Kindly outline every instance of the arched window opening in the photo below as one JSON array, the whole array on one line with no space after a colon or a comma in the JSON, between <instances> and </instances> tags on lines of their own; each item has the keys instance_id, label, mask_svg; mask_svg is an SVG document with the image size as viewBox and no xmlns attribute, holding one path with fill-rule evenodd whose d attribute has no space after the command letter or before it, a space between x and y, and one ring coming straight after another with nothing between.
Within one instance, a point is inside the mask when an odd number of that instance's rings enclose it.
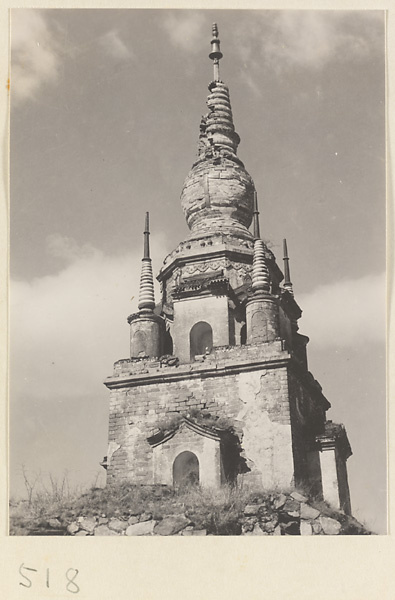
<instances>
[{"instance_id":1,"label":"arched window opening","mask_svg":"<svg viewBox=\"0 0 395 600\"><path fill-rule=\"evenodd\" d=\"M199 485L199 462L197 456L193 453L189 451L184 451L177 456L173 464L173 485L177 488L181 488L193 485Z\"/></svg>"},{"instance_id":2,"label":"arched window opening","mask_svg":"<svg viewBox=\"0 0 395 600\"><path fill-rule=\"evenodd\" d=\"M213 345L213 335L211 326L206 322L201 321L195 324L192 328L190 332L190 357L192 361L194 360L196 355L200 355L211 352Z\"/></svg>"}]
</instances>

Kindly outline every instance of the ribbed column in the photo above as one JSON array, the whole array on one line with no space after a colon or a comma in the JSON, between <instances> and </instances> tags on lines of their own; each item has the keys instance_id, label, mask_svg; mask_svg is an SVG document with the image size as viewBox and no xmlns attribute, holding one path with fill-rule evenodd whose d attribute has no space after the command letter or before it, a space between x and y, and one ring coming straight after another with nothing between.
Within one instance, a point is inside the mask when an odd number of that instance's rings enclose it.
<instances>
[{"instance_id":1,"label":"ribbed column","mask_svg":"<svg viewBox=\"0 0 395 600\"><path fill-rule=\"evenodd\" d=\"M138 306L139 310L145 309L148 310L152 310L155 308L154 289L152 266L151 259L149 258L143 258L142 263L140 283L139 297L139 301Z\"/></svg>"},{"instance_id":2,"label":"ribbed column","mask_svg":"<svg viewBox=\"0 0 395 600\"><path fill-rule=\"evenodd\" d=\"M239 136L235 131L228 87L223 82L217 81L213 81L209 86L210 93L207 99L207 105L210 111L206 117L206 134L211 143L218 147L222 147L227 149L233 154L237 154L237 148L240 142Z\"/></svg>"}]
</instances>

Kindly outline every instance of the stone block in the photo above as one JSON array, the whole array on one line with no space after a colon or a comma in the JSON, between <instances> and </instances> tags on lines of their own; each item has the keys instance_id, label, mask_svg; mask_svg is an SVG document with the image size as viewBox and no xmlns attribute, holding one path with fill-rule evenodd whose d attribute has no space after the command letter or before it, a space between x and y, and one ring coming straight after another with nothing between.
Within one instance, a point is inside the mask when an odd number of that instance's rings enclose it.
<instances>
[{"instance_id":1,"label":"stone block","mask_svg":"<svg viewBox=\"0 0 395 600\"><path fill-rule=\"evenodd\" d=\"M121 532L125 530L127 528L128 524L127 522L116 518L114 518L109 521L108 527L112 530L117 532Z\"/></svg>"},{"instance_id":2,"label":"stone block","mask_svg":"<svg viewBox=\"0 0 395 600\"><path fill-rule=\"evenodd\" d=\"M78 519L80 528L85 531L89 533L92 533L96 525L96 520L93 518L85 517L81 517L83 518Z\"/></svg>"},{"instance_id":3,"label":"stone block","mask_svg":"<svg viewBox=\"0 0 395 600\"><path fill-rule=\"evenodd\" d=\"M322 532L322 528L320 522L316 520L314 520L313 522L312 520L313 535L320 535Z\"/></svg>"},{"instance_id":4,"label":"stone block","mask_svg":"<svg viewBox=\"0 0 395 600\"><path fill-rule=\"evenodd\" d=\"M329 517L321 516L319 520L323 531L325 535L337 535L340 533L341 525L338 521L334 519Z\"/></svg>"},{"instance_id":5,"label":"stone block","mask_svg":"<svg viewBox=\"0 0 395 600\"><path fill-rule=\"evenodd\" d=\"M62 527L62 525L58 518L51 518L53 519L49 519L48 522L49 527L54 529L58 529Z\"/></svg>"},{"instance_id":6,"label":"stone block","mask_svg":"<svg viewBox=\"0 0 395 600\"><path fill-rule=\"evenodd\" d=\"M285 505L287 498L284 494L280 494L275 500L274 502L274 506L275 510L277 510L281 508Z\"/></svg>"},{"instance_id":7,"label":"stone block","mask_svg":"<svg viewBox=\"0 0 395 600\"><path fill-rule=\"evenodd\" d=\"M73 522L67 526L67 532L71 535L75 534L79 529L79 525L75 521Z\"/></svg>"},{"instance_id":8,"label":"stone block","mask_svg":"<svg viewBox=\"0 0 395 600\"><path fill-rule=\"evenodd\" d=\"M98 525L94 530L94 535L97 536L116 536L120 535L120 533L115 531L115 530L110 529L107 525L103 524L102 525Z\"/></svg>"},{"instance_id":9,"label":"stone block","mask_svg":"<svg viewBox=\"0 0 395 600\"><path fill-rule=\"evenodd\" d=\"M155 534L163 536L175 535L190 524L190 520L183 515L171 515L166 517L155 526L154 531Z\"/></svg>"},{"instance_id":10,"label":"stone block","mask_svg":"<svg viewBox=\"0 0 395 600\"><path fill-rule=\"evenodd\" d=\"M304 503L301 503L300 508L300 517L303 519L315 519L320 515L320 511Z\"/></svg>"},{"instance_id":11,"label":"stone block","mask_svg":"<svg viewBox=\"0 0 395 600\"><path fill-rule=\"evenodd\" d=\"M296 491L295 491L291 493L291 497L295 500L299 502L304 502L305 504L308 500L309 499L305 496Z\"/></svg>"},{"instance_id":12,"label":"stone block","mask_svg":"<svg viewBox=\"0 0 395 600\"><path fill-rule=\"evenodd\" d=\"M132 515L128 520L128 525L133 525L139 522L139 517L136 515Z\"/></svg>"},{"instance_id":13,"label":"stone block","mask_svg":"<svg viewBox=\"0 0 395 600\"><path fill-rule=\"evenodd\" d=\"M127 536L137 536L152 535L155 525L156 521L150 520L151 521L146 521L132 525L128 526L125 532Z\"/></svg>"},{"instance_id":14,"label":"stone block","mask_svg":"<svg viewBox=\"0 0 395 600\"><path fill-rule=\"evenodd\" d=\"M186 527L186 528L179 532L179 535L191 535L193 530L194 530L194 526L191 524ZM163 515L166 516L172 516L170 515Z\"/></svg>"},{"instance_id":15,"label":"stone block","mask_svg":"<svg viewBox=\"0 0 395 600\"><path fill-rule=\"evenodd\" d=\"M313 531L312 526L309 521L303 520L302 520L300 524L300 535L303 536L308 536L313 535Z\"/></svg>"}]
</instances>

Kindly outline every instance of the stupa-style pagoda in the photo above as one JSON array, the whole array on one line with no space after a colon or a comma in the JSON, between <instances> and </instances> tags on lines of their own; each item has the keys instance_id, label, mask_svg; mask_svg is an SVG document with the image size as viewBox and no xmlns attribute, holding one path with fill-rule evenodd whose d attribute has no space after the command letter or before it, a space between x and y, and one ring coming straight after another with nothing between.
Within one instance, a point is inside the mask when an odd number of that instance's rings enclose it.
<instances>
[{"instance_id":1,"label":"stupa-style pagoda","mask_svg":"<svg viewBox=\"0 0 395 600\"><path fill-rule=\"evenodd\" d=\"M138 312L129 316L130 332L130 358L115 362L113 375L104 381L110 392L109 445L105 464L108 483L126 480L138 484L162 484L178 486L195 483L205 486L220 486L226 482L267 488L303 488L349 513L350 505L346 463L351 451L344 427L326 420L326 412L330 407L319 384L308 370L306 350L308 338L297 331L301 310L294 297L286 243L284 239L284 275L273 254L260 238L257 199L254 183L237 154L240 139L235 130L228 87L220 80L219 63L222 56L217 28L214 24L210 56L214 65L214 79L209 85L208 112L201 120L197 159L186 178L181 195L181 202L190 233L165 260L158 276L161 287L160 304L155 303L149 243L149 220L146 214Z\"/></svg>"}]
</instances>

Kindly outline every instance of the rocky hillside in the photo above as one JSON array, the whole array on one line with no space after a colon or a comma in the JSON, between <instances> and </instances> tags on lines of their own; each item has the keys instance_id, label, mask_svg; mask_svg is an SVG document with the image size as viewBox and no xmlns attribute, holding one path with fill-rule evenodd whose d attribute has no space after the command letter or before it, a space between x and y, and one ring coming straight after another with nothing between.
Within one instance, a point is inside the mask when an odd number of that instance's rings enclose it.
<instances>
[{"instance_id":1,"label":"rocky hillside","mask_svg":"<svg viewBox=\"0 0 395 600\"><path fill-rule=\"evenodd\" d=\"M194 536L229 535L370 535L368 531L354 519L332 509L325 504L312 501L304 494L296 491L283 492L243 491L232 488L225 488L215 491L206 491L195 488L178 493L169 488L150 486L139 488L124 483L116 488L96 488L78 498L38 507L22 503L11 505L10 518L10 535L128 536L167 536L171 535Z\"/></svg>"}]
</instances>

